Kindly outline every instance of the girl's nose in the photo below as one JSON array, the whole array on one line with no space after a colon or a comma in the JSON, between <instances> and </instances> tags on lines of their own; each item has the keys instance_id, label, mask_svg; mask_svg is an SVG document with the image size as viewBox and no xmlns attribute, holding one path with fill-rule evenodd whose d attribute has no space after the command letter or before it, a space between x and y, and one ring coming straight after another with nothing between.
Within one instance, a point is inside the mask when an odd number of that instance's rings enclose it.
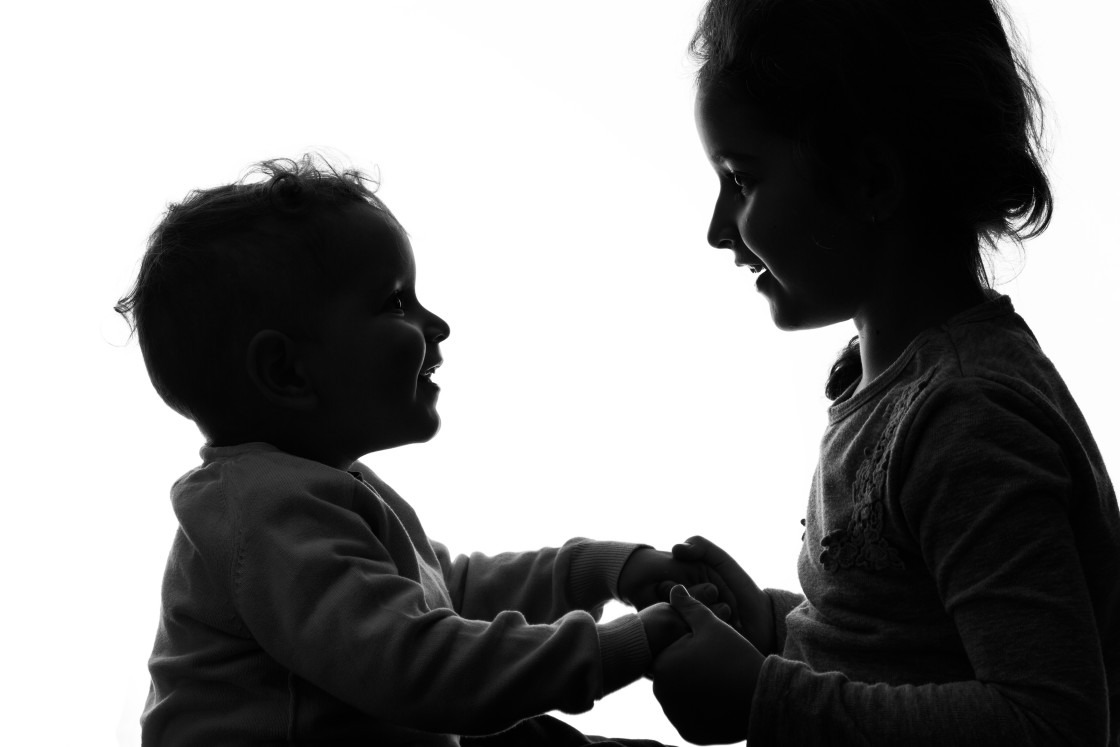
<instances>
[{"instance_id":1,"label":"girl's nose","mask_svg":"<svg viewBox=\"0 0 1120 747\"><path fill-rule=\"evenodd\" d=\"M714 208L707 235L708 244L714 248L727 249L733 249L738 238L738 227L724 206L722 194L717 200Z\"/></svg>"}]
</instances>

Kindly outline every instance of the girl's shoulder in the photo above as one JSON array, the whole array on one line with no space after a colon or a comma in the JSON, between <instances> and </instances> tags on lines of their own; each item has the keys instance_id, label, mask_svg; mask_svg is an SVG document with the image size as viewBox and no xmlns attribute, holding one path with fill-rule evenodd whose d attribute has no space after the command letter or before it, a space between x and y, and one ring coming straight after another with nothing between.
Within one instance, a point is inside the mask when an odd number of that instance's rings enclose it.
<instances>
[{"instance_id":1,"label":"girl's shoulder","mask_svg":"<svg viewBox=\"0 0 1120 747\"><path fill-rule=\"evenodd\" d=\"M874 438L877 451L911 450L914 444L948 446L952 443L966 450L998 430L1014 429L1023 441L1041 438L1062 443L1065 449L1088 445L1088 452L1095 452L1092 436L1081 412L1053 363L1043 352L1030 328L1004 295L992 299L917 337L893 365L866 389L830 407L830 425L842 440L850 440L858 432L864 438Z\"/></svg>"},{"instance_id":2,"label":"girl's shoulder","mask_svg":"<svg viewBox=\"0 0 1120 747\"><path fill-rule=\"evenodd\" d=\"M921 344L916 346L909 367L911 378L922 381L923 399L964 400L972 407L992 407L1042 415L1047 419L1081 421L1081 414L1062 377L1023 318L1016 313L1009 298L998 295L994 300L966 312L927 334Z\"/></svg>"},{"instance_id":3,"label":"girl's shoulder","mask_svg":"<svg viewBox=\"0 0 1120 747\"><path fill-rule=\"evenodd\" d=\"M1053 365L1041 350L1034 335L1006 296L995 296L992 300L968 310L939 326L927 330L913 340L898 358L864 390L856 392L852 386L848 394L840 396L830 409L830 419L834 424L860 412L866 418L887 415L893 420L903 416L918 402L937 393L944 395L946 388L1008 388L1033 398L1037 395L1052 399L1065 393L1065 386Z\"/></svg>"},{"instance_id":4,"label":"girl's shoulder","mask_svg":"<svg viewBox=\"0 0 1120 747\"><path fill-rule=\"evenodd\" d=\"M1102 458L1085 417L1052 361L1047 357L1027 324L1004 296L996 304L986 304L932 332L916 351L896 390L887 395L895 400L893 449L903 465L933 457L946 464L979 459L993 449L1041 460L1043 452L1057 455L1068 469L1097 484L1108 483Z\"/></svg>"}]
</instances>

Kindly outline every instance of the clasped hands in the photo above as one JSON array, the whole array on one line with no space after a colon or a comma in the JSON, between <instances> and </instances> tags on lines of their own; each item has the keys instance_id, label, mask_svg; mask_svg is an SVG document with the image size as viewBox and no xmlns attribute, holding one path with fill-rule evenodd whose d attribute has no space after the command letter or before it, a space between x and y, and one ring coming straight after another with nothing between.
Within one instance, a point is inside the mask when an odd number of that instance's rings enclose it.
<instances>
[{"instance_id":1,"label":"clasped hands","mask_svg":"<svg viewBox=\"0 0 1120 747\"><path fill-rule=\"evenodd\" d=\"M620 574L618 586L621 599L638 608L654 658L649 674L653 680L653 691L668 719L684 739L696 744L720 744L746 741L753 693L764 658L761 652L775 650L771 600L727 553L704 537L693 537L667 553L645 548L634 551Z\"/></svg>"}]
</instances>

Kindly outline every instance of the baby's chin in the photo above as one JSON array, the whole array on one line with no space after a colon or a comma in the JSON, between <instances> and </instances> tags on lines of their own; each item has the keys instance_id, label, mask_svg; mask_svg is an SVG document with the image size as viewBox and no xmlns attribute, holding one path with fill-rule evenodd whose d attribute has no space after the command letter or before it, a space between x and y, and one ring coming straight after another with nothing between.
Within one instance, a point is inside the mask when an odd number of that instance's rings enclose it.
<instances>
[{"instance_id":1,"label":"baby's chin","mask_svg":"<svg viewBox=\"0 0 1120 747\"><path fill-rule=\"evenodd\" d=\"M440 430L442 425L440 417L434 411L425 422L416 423L414 428L410 428L407 432L398 433L395 438L371 440L367 453L386 450L403 446L426 443L434 439Z\"/></svg>"},{"instance_id":2,"label":"baby's chin","mask_svg":"<svg viewBox=\"0 0 1120 747\"><path fill-rule=\"evenodd\" d=\"M418 443L425 443L434 439L441 429L442 423L438 415L436 415L435 424L427 435L419 439Z\"/></svg>"}]
</instances>

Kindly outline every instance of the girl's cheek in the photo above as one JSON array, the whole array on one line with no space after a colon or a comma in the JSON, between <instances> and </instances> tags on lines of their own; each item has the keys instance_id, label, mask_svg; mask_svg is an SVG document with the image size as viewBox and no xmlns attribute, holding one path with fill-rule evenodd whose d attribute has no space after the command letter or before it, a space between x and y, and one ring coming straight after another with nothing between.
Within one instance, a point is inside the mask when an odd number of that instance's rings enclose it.
<instances>
[{"instance_id":1,"label":"girl's cheek","mask_svg":"<svg viewBox=\"0 0 1120 747\"><path fill-rule=\"evenodd\" d=\"M765 247L769 244L772 237L773 227L770 223L769 216L763 211L758 210L753 203L744 213L739 226L740 234L749 249L754 252L760 250L765 251Z\"/></svg>"}]
</instances>

